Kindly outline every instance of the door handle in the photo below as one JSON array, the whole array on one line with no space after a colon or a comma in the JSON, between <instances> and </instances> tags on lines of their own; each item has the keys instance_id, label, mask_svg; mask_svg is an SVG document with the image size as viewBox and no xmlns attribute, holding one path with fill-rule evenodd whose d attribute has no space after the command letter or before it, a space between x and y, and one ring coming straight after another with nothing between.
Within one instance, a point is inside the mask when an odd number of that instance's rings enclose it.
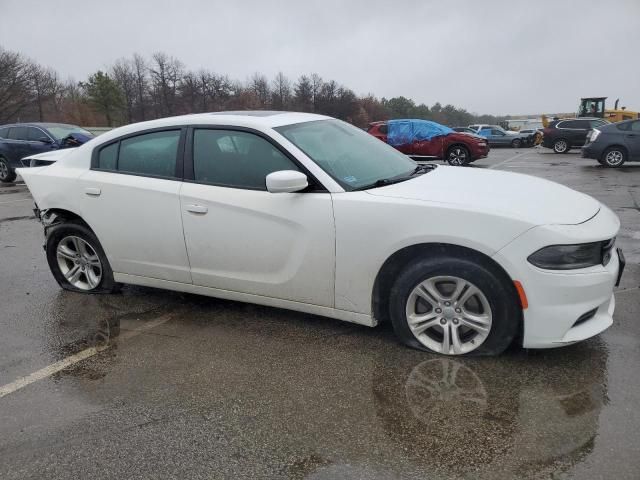
<instances>
[{"instance_id":1,"label":"door handle","mask_svg":"<svg viewBox=\"0 0 640 480\"><path fill-rule=\"evenodd\" d=\"M91 196L100 196L101 192L101 190L100 188L92 187L88 187L86 188L85 189L85 194Z\"/></svg>"},{"instance_id":2,"label":"door handle","mask_svg":"<svg viewBox=\"0 0 640 480\"><path fill-rule=\"evenodd\" d=\"M200 214L202 215L207 213L209 209L205 206L193 204L190 204L186 206L186 210L189 212L196 214Z\"/></svg>"}]
</instances>

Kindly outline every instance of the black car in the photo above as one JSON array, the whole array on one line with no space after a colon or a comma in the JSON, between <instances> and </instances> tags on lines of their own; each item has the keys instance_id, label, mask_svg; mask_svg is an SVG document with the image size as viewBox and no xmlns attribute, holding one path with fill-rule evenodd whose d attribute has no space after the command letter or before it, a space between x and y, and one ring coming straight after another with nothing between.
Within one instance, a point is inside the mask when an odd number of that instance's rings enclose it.
<instances>
[{"instance_id":1,"label":"black car","mask_svg":"<svg viewBox=\"0 0 640 480\"><path fill-rule=\"evenodd\" d=\"M552 121L547 127L543 129L543 134L542 147L551 148L556 153L566 153L573 148L579 148L585 144L589 131L593 128L608 124L608 122L600 118L570 118Z\"/></svg>"},{"instance_id":2,"label":"black car","mask_svg":"<svg viewBox=\"0 0 640 480\"><path fill-rule=\"evenodd\" d=\"M26 156L58 149L79 146L94 137L90 132L74 125L51 123L24 123L0 126L0 182L13 182L16 176L15 168L22 167L20 160Z\"/></svg>"},{"instance_id":3,"label":"black car","mask_svg":"<svg viewBox=\"0 0 640 480\"><path fill-rule=\"evenodd\" d=\"M592 131L589 136L586 144L582 149L582 157L595 159L601 164L608 167L620 167L627 161L640 161L640 120L629 120L616 123L604 125L597 128Z\"/></svg>"}]
</instances>

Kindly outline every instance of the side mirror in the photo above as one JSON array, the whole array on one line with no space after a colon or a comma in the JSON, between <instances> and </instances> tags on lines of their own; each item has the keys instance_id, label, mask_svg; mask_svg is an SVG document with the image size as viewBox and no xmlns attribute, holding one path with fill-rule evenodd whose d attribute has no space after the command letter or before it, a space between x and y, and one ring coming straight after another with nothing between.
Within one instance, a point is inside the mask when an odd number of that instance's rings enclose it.
<instances>
[{"instance_id":1,"label":"side mirror","mask_svg":"<svg viewBox=\"0 0 640 480\"><path fill-rule=\"evenodd\" d=\"M43 137L38 138L38 141L47 144L51 144L52 142L52 141L49 137L45 136L41 136Z\"/></svg>"},{"instance_id":2,"label":"side mirror","mask_svg":"<svg viewBox=\"0 0 640 480\"><path fill-rule=\"evenodd\" d=\"M283 170L270 173L266 177L266 186L268 191L272 193L288 193L297 192L305 189L308 185L307 176L303 173L291 170Z\"/></svg>"}]
</instances>

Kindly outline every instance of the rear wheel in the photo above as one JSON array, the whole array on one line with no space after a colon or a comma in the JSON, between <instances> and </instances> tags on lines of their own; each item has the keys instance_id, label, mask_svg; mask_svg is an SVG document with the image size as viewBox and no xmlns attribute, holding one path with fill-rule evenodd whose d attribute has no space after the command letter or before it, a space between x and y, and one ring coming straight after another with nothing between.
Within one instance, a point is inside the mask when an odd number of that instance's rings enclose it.
<instances>
[{"instance_id":1,"label":"rear wheel","mask_svg":"<svg viewBox=\"0 0 640 480\"><path fill-rule=\"evenodd\" d=\"M119 288L119 284L115 283L112 270L101 246L95 234L82 223L68 222L52 226L47 232L46 249L47 260L54 277L61 287L68 290L85 293L110 293L115 291Z\"/></svg>"},{"instance_id":2,"label":"rear wheel","mask_svg":"<svg viewBox=\"0 0 640 480\"><path fill-rule=\"evenodd\" d=\"M0 181L4 183L10 183L15 180L17 175L15 171L10 166L8 162L4 157L0 157Z\"/></svg>"},{"instance_id":3,"label":"rear wheel","mask_svg":"<svg viewBox=\"0 0 640 480\"><path fill-rule=\"evenodd\" d=\"M569 144L567 140L563 139L558 139L554 141L553 146L553 151L556 153L560 154L567 153L569 150Z\"/></svg>"},{"instance_id":4,"label":"rear wheel","mask_svg":"<svg viewBox=\"0 0 640 480\"><path fill-rule=\"evenodd\" d=\"M475 262L473 258L445 257L423 259L410 265L400 274L391 291L390 302L390 314L395 332L404 343L414 348L447 355L497 355L508 347L517 334L521 314L514 289L495 266L491 266L484 262Z\"/></svg>"},{"instance_id":5,"label":"rear wheel","mask_svg":"<svg viewBox=\"0 0 640 480\"><path fill-rule=\"evenodd\" d=\"M456 166L463 166L470 162L470 156L469 152L467 148L462 146L453 146L448 150L446 158L449 165Z\"/></svg>"},{"instance_id":6,"label":"rear wheel","mask_svg":"<svg viewBox=\"0 0 640 480\"><path fill-rule=\"evenodd\" d=\"M612 168L617 168L621 166L625 163L626 159L626 151L619 147L611 147L606 150L603 154L602 161L601 163L605 166Z\"/></svg>"}]
</instances>

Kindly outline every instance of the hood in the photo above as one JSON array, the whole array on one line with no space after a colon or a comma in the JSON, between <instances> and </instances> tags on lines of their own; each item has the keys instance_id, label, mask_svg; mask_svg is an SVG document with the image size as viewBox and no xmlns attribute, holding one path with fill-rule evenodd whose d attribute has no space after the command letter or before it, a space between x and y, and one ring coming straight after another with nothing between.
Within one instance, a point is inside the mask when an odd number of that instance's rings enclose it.
<instances>
[{"instance_id":1,"label":"hood","mask_svg":"<svg viewBox=\"0 0 640 480\"><path fill-rule=\"evenodd\" d=\"M373 195L447 204L519 219L535 225L552 224L577 224L582 223L596 215L600 208L600 203L591 197L550 181L527 175L508 172L469 168L440 166L434 170L408 181L366 191Z\"/></svg>"}]
</instances>

